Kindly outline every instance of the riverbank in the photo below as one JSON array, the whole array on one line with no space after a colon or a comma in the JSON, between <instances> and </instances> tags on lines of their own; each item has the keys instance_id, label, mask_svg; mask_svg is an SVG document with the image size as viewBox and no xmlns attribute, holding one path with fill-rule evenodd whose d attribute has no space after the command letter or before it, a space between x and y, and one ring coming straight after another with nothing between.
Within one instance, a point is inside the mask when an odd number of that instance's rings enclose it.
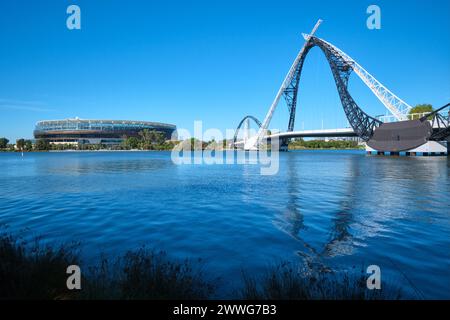
<instances>
[{"instance_id":1,"label":"riverbank","mask_svg":"<svg viewBox=\"0 0 450 320\"><path fill-rule=\"evenodd\" d=\"M36 150L22 151L16 150L12 151L8 150L0 150L0 152L7 153L39 153L72 153L93 152L160 152L164 151L171 152L171 150L164 149L158 150L137 150L139 149L121 150L102 149L94 150L82 150L72 149L68 149L66 150Z\"/></svg>"},{"instance_id":2,"label":"riverbank","mask_svg":"<svg viewBox=\"0 0 450 320\"><path fill-rule=\"evenodd\" d=\"M92 299L171 299L192 300L217 298L216 292L220 289L220 277L214 277L207 272L201 260L179 260L171 258L164 252L152 250L142 247L134 251L129 251L122 255L113 259L103 258L99 264L92 266L87 266L82 262L79 244L69 244L56 247L41 245L38 240L30 244L8 234L2 234L0 240L0 299L62 299L67 300ZM368 290L366 284L366 275L362 273L346 274L342 275L322 273L307 277L300 274L294 264L284 262L269 268L266 274L256 278L249 270L243 272L241 286L237 289L231 299L255 299L260 300L271 299L282 300L339 299L349 300L396 299L401 298L401 290L385 284L381 290ZM72 265L81 266L80 290L71 290L67 288L68 277L67 268Z\"/></svg>"},{"instance_id":3,"label":"riverbank","mask_svg":"<svg viewBox=\"0 0 450 320\"><path fill-rule=\"evenodd\" d=\"M346 148L333 148L335 147L329 148L315 148L297 147L289 147L288 150L297 150L295 151L302 150L365 150L365 147Z\"/></svg>"},{"instance_id":4,"label":"riverbank","mask_svg":"<svg viewBox=\"0 0 450 320\"><path fill-rule=\"evenodd\" d=\"M22 151L18 150L0 150L0 152L7 153L40 153L44 152L59 153L84 152L158 152L165 151L170 152L173 150L163 149L142 150L140 149L109 149L87 150L69 149L64 150L26 150ZM365 150L364 146L344 148L331 147L327 148L300 147L296 146L290 146L289 144L288 150ZM234 151L240 149L224 148L218 151ZM204 149L201 151L205 151Z\"/></svg>"}]
</instances>

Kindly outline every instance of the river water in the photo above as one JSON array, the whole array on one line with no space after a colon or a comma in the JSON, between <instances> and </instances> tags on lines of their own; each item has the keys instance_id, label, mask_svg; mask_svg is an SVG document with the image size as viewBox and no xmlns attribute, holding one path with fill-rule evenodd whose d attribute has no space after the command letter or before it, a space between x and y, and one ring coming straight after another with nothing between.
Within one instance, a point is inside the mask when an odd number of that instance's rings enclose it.
<instances>
[{"instance_id":1,"label":"river water","mask_svg":"<svg viewBox=\"0 0 450 320\"><path fill-rule=\"evenodd\" d=\"M258 275L274 262L291 261L311 268L346 271L375 264L381 267L382 279L395 281L410 298L450 298L450 160L446 157L399 157L367 156L361 151L299 151L280 154L279 172L275 175L261 175L257 164L227 165L177 165L172 162L169 152L82 152L36 153L0 153L0 224L7 225L8 232L29 237L41 236L45 242L55 243L81 241L85 261L93 261L99 257L99 253L115 255L143 246L167 251L170 256L178 258L200 258L205 261L208 272L219 278L231 290L244 269Z\"/></svg>"}]
</instances>

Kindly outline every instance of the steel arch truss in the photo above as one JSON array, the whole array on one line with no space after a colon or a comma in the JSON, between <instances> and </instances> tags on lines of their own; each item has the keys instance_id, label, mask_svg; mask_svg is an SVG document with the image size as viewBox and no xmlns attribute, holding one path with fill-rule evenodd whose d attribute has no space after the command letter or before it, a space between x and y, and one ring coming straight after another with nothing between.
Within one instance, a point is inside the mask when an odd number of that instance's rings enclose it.
<instances>
[{"instance_id":1,"label":"steel arch truss","mask_svg":"<svg viewBox=\"0 0 450 320\"><path fill-rule=\"evenodd\" d=\"M450 103L426 115L420 119L423 122L431 119L431 127L434 129L433 132L429 138L429 140L437 141L441 141L450 138Z\"/></svg>"},{"instance_id":2,"label":"steel arch truss","mask_svg":"<svg viewBox=\"0 0 450 320\"><path fill-rule=\"evenodd\" d=\"M284 97L290 114L288 126L288 132L292 132L294 128L296 111L297 99L300 79L303 66L307 54L312 47L313 46L306 46L303 55L302 55L296 68L295 69L294 74L291 81L283 92Z\"/></svg>"},{"instance_id":3,"label":"steel arch truss","mask_svg":"<svg viewBox=\"0 0 450 320\"><path fill-rule=\"evenodd\" d=\"M236 144L239 132L242 126L247 119L250 119L254 121L258 126L258 128L260 128L262 124L261 123L256 117L249 115L247 115L241 120L235 132L235 134L233 140L233 144L234 148L236 148Z\"/></svg>"},{"instance_id":4,"label":"steel arch truss","mask_svg":"<svg viewBox=\"0 0 450 320\"><path fill-rule=\"evenodd\" d=\"M341 54L335 47L316 37L309 37L307 46L296 68L293 76L289 84L283 92L290 114L288 127L288 131L293 131L294 126L299 84L302 69L305 58L310 49L317 45L323 51L330 65L344 111L349 122L354 131L362 140L367 141L372 137L375 127L379 126L382 122L366 114L355 102L348 91L348 80L353 68L350 61L341 55Z\"/></svg>"}]
</instances>

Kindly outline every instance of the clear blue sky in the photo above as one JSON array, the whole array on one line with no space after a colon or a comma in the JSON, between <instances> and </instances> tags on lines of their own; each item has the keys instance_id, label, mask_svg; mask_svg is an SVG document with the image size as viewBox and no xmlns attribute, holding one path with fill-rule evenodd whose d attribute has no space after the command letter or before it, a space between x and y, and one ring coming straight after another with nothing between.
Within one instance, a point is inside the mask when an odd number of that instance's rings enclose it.
<instances>
[{"instance_id":1,"label":"clear blue sky","mask_svg":"<svg viewBox=\"0 0 450 320\"><path fill-rule=\"evenodd\" d=\"M309 32L319 17L325 21L316 34L344 50L396 94L412 105L424 102L439 106L450 101L450 1L363 1L230 1L181 1L47 0L31 1L0 1L0 135L13 140L20 137L31 138L35 122L39 120L77 117L159 121L173 123L179 127L191 129L195 120L203 120L205 127L223 129L234 128L243 116L249 114L263 118L297 52L303 43L300 32ZM307 58L302 79L296 127L308 129L324 127L330 128L341 127L346 123L330 70L323 55L316 47ZM354 74L350 84L350 91L360 106L372 115L384 114L386 110ZM71 31L66 28L66 7L74 3L81 7L82 29ZM381 7L382 30L366 29L366 7L376 3ZM288 118L287 107L282 102L273 119L272 128L286 129Z\"/></svg>"}]
</instances>

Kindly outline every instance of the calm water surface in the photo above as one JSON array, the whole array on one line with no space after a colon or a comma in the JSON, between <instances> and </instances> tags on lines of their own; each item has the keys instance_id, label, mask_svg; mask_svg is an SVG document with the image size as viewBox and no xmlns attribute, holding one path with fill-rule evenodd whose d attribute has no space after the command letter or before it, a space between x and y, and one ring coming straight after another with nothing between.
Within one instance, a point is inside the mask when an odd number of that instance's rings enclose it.
<instances>
[{"instance_id":1,"label":"calm water surface","mask_svg":"<svg viewBox=\"0 0 450 320\"><path fill-rule=\"evenodd\" d=\"M203 258L207 263L207 270L221 279L231 291L244 268L254 274L266 271L267 265L286 260L322 270L350 270L371 264L380 265L383 279L393 279L410 297L450 298L450 160L446 157L405 157L399 158L368 156L359 151L301 151L280 154L280 172L273 176L261 176L257 165L173 165L169 152L26 153L23 158L17 153L0 153L0 224L8 226L8 232L24 234L28 237L43 236L46 241L57 243L75 240L81 241L86 261L94 261L102 253L116 255L143 245L165 250L173 257Z\"/></svg>"}]
</instances>

